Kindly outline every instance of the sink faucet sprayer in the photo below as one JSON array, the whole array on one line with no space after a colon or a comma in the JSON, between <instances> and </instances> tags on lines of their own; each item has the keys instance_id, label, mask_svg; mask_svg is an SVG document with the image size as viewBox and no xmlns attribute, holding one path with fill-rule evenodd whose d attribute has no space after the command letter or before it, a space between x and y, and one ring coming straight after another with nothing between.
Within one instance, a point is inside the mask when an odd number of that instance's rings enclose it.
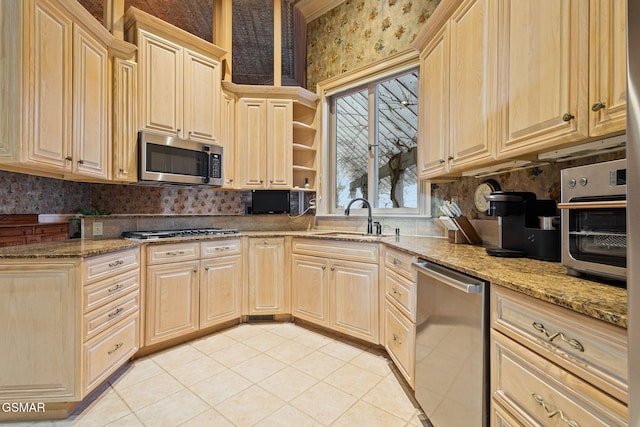
<instances>
[{"instance_id":1,"label":"sink faucet sprayer","mask_svg":"<svg viewBox=\"0 0 640 427\"><path fill-rule=\"evenodd\" d=\"M350 208L353 203L357 201L362 201L363 206L366 206L368 210L368 218L367 233L369 234L373 234L373 229L372 212L370 203L366 199L362 198L355 198L349 202L345 210L345 216L349 216L350 212Z\"/></svg>"}]
</instances>

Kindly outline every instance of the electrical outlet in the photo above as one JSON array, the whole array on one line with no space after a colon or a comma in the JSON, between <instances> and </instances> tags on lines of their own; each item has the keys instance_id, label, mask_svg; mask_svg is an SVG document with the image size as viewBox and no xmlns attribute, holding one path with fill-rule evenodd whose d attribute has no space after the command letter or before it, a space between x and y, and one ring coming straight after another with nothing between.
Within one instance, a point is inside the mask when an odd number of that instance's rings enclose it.
<instances>
[{"instance_id":1,"label":"electrical outlet","mask_svg":"<svg viewBox=\"0 0 640 427\"><path fill-rule=\"evenodd\" d=\"M103 223L101 222L94 222L93 225L93 236L102 236L103 234Z\"/></svg>"}]
</instances>

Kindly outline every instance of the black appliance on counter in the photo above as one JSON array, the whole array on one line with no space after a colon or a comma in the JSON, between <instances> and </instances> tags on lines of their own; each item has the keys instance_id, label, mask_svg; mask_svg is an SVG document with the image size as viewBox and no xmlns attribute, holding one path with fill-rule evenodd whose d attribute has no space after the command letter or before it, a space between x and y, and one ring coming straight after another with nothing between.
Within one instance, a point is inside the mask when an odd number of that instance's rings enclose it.
<instances>
[{"instance_id":1,"label":"black appliance on counter","mask_svg":"<svg viewBox=\"0 0 640 427\"><path fill-rule=\"evenodd\" d=\"M287 190L253 190L251 193L252 197L251 214L286 214L292 211L291 207L290 192Z\"/></svg>"},{"instance_id":2,"label":"black appliance on counter","mask_svg":"<svg viewBox=\"0 0 640 427\"><path fill-rule=\"evenodd\" d=\"M530 192L507 192L497 191L489 194L486 198L489 202L489 209L488 214L498 216L498 234L499 246L495 248L486 248L488 255L506 257L526 257L548 261L560 261L560 235L559 226L560 222L557 216L557 208L555 200L537 200L536 195Z\"/></svg>"}]
</instances>

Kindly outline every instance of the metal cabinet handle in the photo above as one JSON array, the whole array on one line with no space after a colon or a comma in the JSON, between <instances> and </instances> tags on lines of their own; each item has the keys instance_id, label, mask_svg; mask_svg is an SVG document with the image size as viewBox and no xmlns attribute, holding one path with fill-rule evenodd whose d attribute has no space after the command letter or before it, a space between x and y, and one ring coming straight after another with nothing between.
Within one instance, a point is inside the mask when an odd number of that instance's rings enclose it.
<instances>
[{"instance_id":1,"label":"metal cabinet handle","mask_svg":"<svg viewBox=\"0 0 640 427\"><path fill-rule=\"evenodd\" d=\"M402 263L402 261L396 258L393 258L393 264L396 265L401 265Z\"/></svg>"},{"instance_id":2,"label":"metal cabinet handle","mask_svg":"<svg viewBox=\"0 0 640 427\"><path fill-rule=\"evenodd\" d=\"M209 271L210 269L209 265L208 267L207 265L205 268L205 271Z\"/></svg>"},{"instance_id":3,"label":"metal cabinet handle","mask_svg":"<svg viewBox=\"0 0 640 427\"><path fill-rule=\"evenodd\" d=\"M582 344L578 341L574 339L567 339L563 332L557 332L554 334L550 334L546 329L543 324L533 321L532 325L536 330L543 333L548 337L549 342L555 341L554 340L559 337L563 341L567 343L579 351L584 352L585 350Z\"/></svg>"},{"instance_id":4,"label":"metal cabinet handle","mask_svg":"<svg viewBox=\"0 0 640 427\"><path fill-rule=\"evenodd\" d=\"M263 244L267 245L269 243L268 240L265 239L263 243Z\"/></svg>"},{"instance_id":5,"label":"metal cabinet handle","mask_svg":"<svg viewBox=\"0 0 640 427\"><path fill-rule=\"evenodd\" d=\"M547 414L547 418L551 418L559 414L561 420L568 424L569 426L574 427L579 427L579 425L576 421L566 418L562 410L554 410L550 409L546 402L545 402L543 397L539 395L534 392L532 395L533 399L543 407Z\"/></svg>"},{"instance_id":6,"label":"metal cabinet handle","mask_svg":"<svg viewBox=\"0 0 640 427\"><path fill-rule=\"evenodd\" d=\"M124 308L122 307L120 307L110 313L109 314L108 316L110 319L118 315L124 311Z\"/></svg>"},{"instance_id":7,"label":"metal cabinet handle","mask_svg":"<svg viewBox=\"0 0 640 427\"><path fill-rule=\"evenodd\" d=\"M402 295L402 292L398 290L398 289L394 287L393 289L392 287L392 292L394 295L398 295L398 296Z\"/></svg>"},{"instance_id":8,"label":"metal cabinet handle","mask_svg":"<svg viewBox=\"0 0 640 427\"><path fill-rule=\"evenodd\" d=\"M591 109L593 112L597 112L604 108L606 106L605 103L598 101L599 102L595 102L592 106Z\"/></svg>"},{"instance_id":9,"label":"metal cabinet handle","mask_svg":"<svg viewBox=\"0 0 640 427\"><path fill-rule=\"evenodd\" d=\"M166 252L166 255L169 256L173 256L184 255L184 251L172 251L170 252Z\"/></svg>"},{"instance_id":10,"label":"metal cabinet handle","mask_svg":"<svg viewBox=\"0 0 640 427\"><path fill-rule=\"evenodd\" d=\"M84 160L80 159L82 160L78 160L77 162L79 165L83 165L84 164Z\"/></svg>"},{"instance_id":11,"label":"metal cabinet handle","mask_svg":"<svg viewBox=\"0 0 640 427\"><path fill-rule=\"evenodd\" d=\"M331 269L331 271L335 271L335 267L331 267L330 271Z\"/></svg>"},{"instance_id":12,"label":"metal cabinet handle","mask_svg":"<svg viewBox=\"0 0 640 427\"><path fill-rule=\"evenodd\" d=\"M444 164L446 162L445 159L439 159L439 162L440 164Z\"/></svg>"},{"instance_id":13,"label":"metal cabinet handle","mask_svg":"<svg viewBox=\"0 0 640 427\"><path fill-rule=\"evenodd\" d=\"M453 156L449 156L448 159L449 160L454 160L454 157Z\"/></svg>"},{"instance_id":14,"label":"metal cabinet handle","mask_svg":"<svg viewBox=\"0 0 640 427\"><path fill-rule=\"evenodd\" d=\"M402 344L402 342L400 338L395 334L393 334L393 341L400 345Z\"/></svg>"},{"instance_id":15,"label":"metal cabinet handle","mask_svg":"<svg viewBox=\"0 0 640 427\"><path fill-rule=\"evenodd\" d=\"M124 285L120 283L110 288L108 288L107 292L110 293L112 293L119 290L123 288L124 286Z\"/></svg>"},{"instance_id":16,"label":"metal cabinet handle","mask_svg":"<svg viewBox=\"0 0 640 427\"><path fill-rule=\"evenodd\" d=\"M191 131L188 131L188 139L191 139L192 134L193 136L193 131L189 130Z\"/></svg>"},{"instance_id":17,"label":"metal cabinet handle","mask_svg":"<svg viewBox=\"0 0 640 427\"><path fill-rule=\"evenodd\" d=\"M124 262L123 260L117 260L113 262L108 264L110 268L116 267L125 263Z\"/></svg>"},{"instance_id":18,"label":"metal cabinet handle","mask_svg":"<svg viewBox=\"0 0 640 427\"><path fill-rule=\"evenodd\" d=\"M112 348L112 349L108 351L108 355L110 355L112 354L123 346L124 344L125 343L121 342L117 344Z\"/></svg>"},{"instance_id":19,"label":"metal cabinet handle","mask_svg":"<svg viewBox=\"0 0 640 427\"><path fill-rule=\"evenodd\" d=\"M326 266L322 266L322 268L321 266L322 270L326 270Z\"/></svg>"},{"instance_id":20,"label":"metal cabinet handle","mask_svg":"<svg viewBox=\"0 0 640 427\"><path fill-rule=\"evenodd\" d=\"M195 267L193 270L194 273L197 273L198 271L197 267L196 269Z\"/></svg>"},{"instance_id":21,"label":"metal cabinet handle","mask_svg":"<svg viewBox=\"0 0 640 427\"><path fill-rule=\"evenodd\" d=\"M176 130L176 136L179 136L180 132L182 131L180 130L182 129L178 128Z\"/></svg>"},{"instance_id":22,"label":"metal cabinet handle","mask_svg":"<svg viewBox=\"0 0 640 427\"><path fill-rule=\"evenodd\" d=\"M64 156L64 160L68 161L72 161L74 159L70 156L66 156L65 158Z\"/></svg>"},{"instance_id":23,"label":"metal cabinet handle","mask_svg":"<svg viewBox=\"0 0 640 427\"><path fill-rule=\"evenodd\" d=\"M575 118L572 114L568 113L566 113L562 116L562 120L566 122L568 122L574 118Z\"/></svg>"}]
</instances>

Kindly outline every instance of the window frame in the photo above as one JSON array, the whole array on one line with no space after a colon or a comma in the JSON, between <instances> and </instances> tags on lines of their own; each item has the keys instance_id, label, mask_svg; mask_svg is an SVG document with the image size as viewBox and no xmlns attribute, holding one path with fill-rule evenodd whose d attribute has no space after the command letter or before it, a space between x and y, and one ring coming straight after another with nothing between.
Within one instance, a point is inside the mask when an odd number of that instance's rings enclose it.
<instances>
[{"instance_id":1,"label":"window frame","mask_svg":"<svg viewBox=\"0 0 640 427\"><path fill-rule=\"evenodd\" d=\"M322 148L321 163L322 178L319 193L325 195L319 197L318 210L318 216L343 216L344 212L335 207L336 201L335 186L336 180L335 171L336 148L334 143L335 137L333 114L333 96L354 93L367 87L368 91L370 111L375 105L375 94L370 90L372 86L382 81L415 69L419 71L419 57L416 51L411 49L396 54L367 66L318 83L317 90L320 99L318 107L320 111L319 128L319 136ZM430 210L428 204L430 185L425 181L417 179L417 208L373 208L372 213L378 217L430 217ZM350 212L355 215L367 215L367 209L359 207L358 202ZM375 125L368 128L369 141L375 140L377 130ZM372 176L372 170L374 162L369 161L369 176ZM376 156L378 150L374 150Z\"/></svg>"}]
</instances>

